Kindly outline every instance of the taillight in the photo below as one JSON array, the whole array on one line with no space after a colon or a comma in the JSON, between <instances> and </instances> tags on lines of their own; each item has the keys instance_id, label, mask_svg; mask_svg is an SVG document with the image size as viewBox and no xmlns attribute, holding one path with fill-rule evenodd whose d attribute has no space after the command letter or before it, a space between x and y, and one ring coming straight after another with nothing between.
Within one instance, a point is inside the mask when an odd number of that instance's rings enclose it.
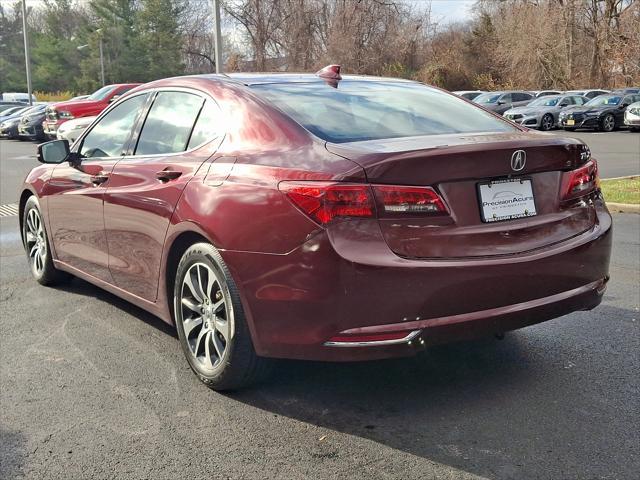
<instances>
[{"instance_id":1,"label":"taillight","mask_svg":"<svg viewBox=\"0 0 640 480\"><path fill-rule=\"evenodd\" d=\"M280 182L279 187L296 206L313 219L322 225L326 224L336 217L372 217L374 213L374 204L369 186L362 184L346 184L322 182Z\"/></svg>"},{"instance_id":2,"label":"taillight","mask_svg":"<svg viewBox=\"0 0 640 480\"><path fill-rule=\"evenodd\" d=\"M355 184L328 182L294 182L284 181L279 184L279 188L300 209L321 225L325 225L337 217L375 217L376 207L372 191L375 193L379 211L391 214L447 214L448 210L442 199L433 188L427 187Z\"/></svg>"},{"instance_id":3,"label":"taillight","mask_svg":"<svg viewBox=\"0 0 640 480\"><path fill-rule=\"evenodd\" d=\"M597 163L593 158L580 168L567 172L563 174L561 190L561 200L571 200L588 194L599 188L599 181Z\"/></svg>"},{"instance_id":4,"label":"taillight","mask_svg":"<svg viewBox=\"0 0 640 480\"><path fill-rule=\"evenodd\" d=\"M447 209L443 201L433 188L429 187L374 185L373 188L379 202L386 213L428 213L432 214L437 213L448 213Z\"/></svg>"}]
</instances>

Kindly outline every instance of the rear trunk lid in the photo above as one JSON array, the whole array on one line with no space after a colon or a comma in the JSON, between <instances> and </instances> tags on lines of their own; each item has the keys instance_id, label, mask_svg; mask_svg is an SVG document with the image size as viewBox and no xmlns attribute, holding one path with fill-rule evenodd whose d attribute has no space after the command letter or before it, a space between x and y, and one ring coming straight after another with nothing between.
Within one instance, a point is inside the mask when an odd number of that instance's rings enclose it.
<instances>
[{"instance_id":1,"label":"rear trunk lid","mask_svg":"<svg viewBox=\"0 0 640 480\"><path fill-rule=\"evenodd\" d=\"M580 157L582 142L547 134L525 132L454 135L441 135L335 144L327 143L327 150L361 164L371 184L429 186L436 189L448 207L450 214L437 216L413 214L389 215L379 214L380 227L390 249L400 256L411 258L463 258L518 254L561 242L589 230L595 224L595 210L583 201L564 205L561 201L560 194L563 171L573 170L585 162ZM487 211L482 209L481 202L493 201L494 193L500 201L500 195L521 194L521 188L530 189L536 215L499 221L483 218ZM524 151L525 166L517 172L512 167L512 160L518 150ZM518 185L508 182L514 179Z\"/></svg>"}]
</instances>

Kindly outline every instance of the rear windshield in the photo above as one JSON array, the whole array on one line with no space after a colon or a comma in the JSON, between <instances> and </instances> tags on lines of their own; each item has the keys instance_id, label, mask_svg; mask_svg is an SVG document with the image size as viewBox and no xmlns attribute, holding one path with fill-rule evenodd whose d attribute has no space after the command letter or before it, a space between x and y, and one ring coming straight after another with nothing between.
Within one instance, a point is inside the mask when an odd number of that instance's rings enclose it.
<instances>
[{"instance_id":1,"label":"rear windshield","mask_svg":"<svg viewBox=\"0 0 640 480\"><path fill-rule=\"evenodd\" d=\"M603 95L596 97L591 100L584 105L588 106L595 106L614 105L618 105L623 97L620 96Z\"/></svg>"},{"instance_id":2,"label":"rear windshield","mask_svg":"<svg viewBox=\"0 0 640 480\"><path fill-rule=\"evenodd\" d=\"M506 132L517 131L514 127L479 108L451 94L415 83L361 81L342 80L336 88L322 82L306 83L263 84L251 86L256 90L312 133L322 139L333 143L440 134L483 132Z\"/></svg>"}]
</instances>

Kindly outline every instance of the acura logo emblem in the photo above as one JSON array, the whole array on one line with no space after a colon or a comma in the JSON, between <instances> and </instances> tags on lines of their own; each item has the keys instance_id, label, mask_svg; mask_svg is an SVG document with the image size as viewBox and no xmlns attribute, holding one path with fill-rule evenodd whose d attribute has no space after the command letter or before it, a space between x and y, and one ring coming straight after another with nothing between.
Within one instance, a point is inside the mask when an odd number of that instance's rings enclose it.
<instances>
[{"instance_id":1,"label":"acura logo emblem","mask_svg":"<svg viewBox=\"0 0 640 480\"><path fill-rule=\"evenodd\" d=\"M521 171L525 167L526 161L526 152L523 150L517 150L512 154L511 161L511 167L513 171Z\"/></svg>"}]
</instances>

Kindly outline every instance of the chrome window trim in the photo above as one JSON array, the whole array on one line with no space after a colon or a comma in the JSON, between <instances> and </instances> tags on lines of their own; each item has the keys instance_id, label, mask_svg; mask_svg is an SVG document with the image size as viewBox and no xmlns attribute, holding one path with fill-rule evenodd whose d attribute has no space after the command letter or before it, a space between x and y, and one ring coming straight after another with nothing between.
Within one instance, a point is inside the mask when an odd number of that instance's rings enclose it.
<instances>
[{"instance_id":1,"label":"chrome window trim","mask_svg":"<svg viewBox=\"0 0 640 480\"><path fill-rule=\"evenodd\" d=\"M158 87L147 89L130 94L125 93L125 95L114 102L104 110L100 114L94 121L73 144L74 149L77 145L78 151L84 140L84 139L101 119L105 115L121 103L140 95L155 95L160 92L175 91L190 93L197 95L207 100L212 101L222 115L223 110L215 99L207 92L188 87L170 86ZM226 131L222 131L215 136L188 150L164 154L142 155L122 155L115 157L90 157L94 159L111 159L118 158L122 161L123 160L142 158L169 157L191 153L200 148L218 139L222 142L227 133ZM149 114L150 108L146 110L145 116Z\"/></svg>"}]
</instances>

